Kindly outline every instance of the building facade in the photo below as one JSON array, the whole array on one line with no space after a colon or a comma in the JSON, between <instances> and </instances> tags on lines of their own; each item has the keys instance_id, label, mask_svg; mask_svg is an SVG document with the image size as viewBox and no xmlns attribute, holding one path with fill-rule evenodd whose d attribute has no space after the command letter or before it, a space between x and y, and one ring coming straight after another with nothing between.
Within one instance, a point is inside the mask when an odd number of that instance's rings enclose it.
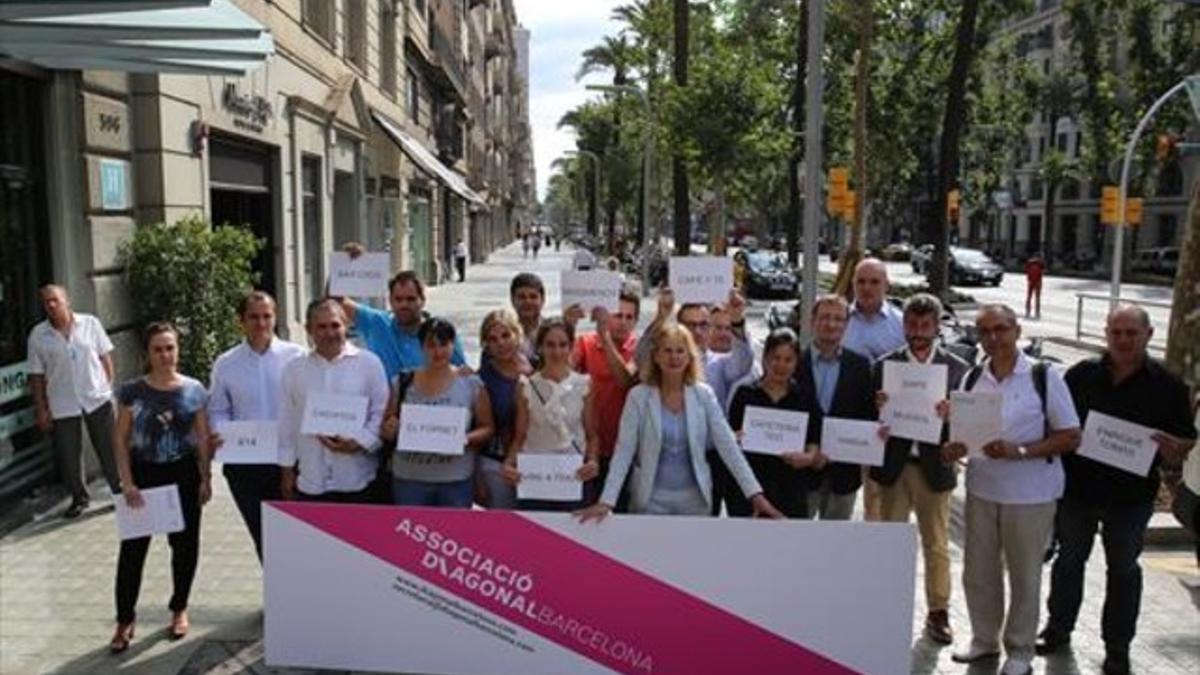
<instances>
[{"instance_id":1,"label":"building facade","mask_svg":"<svg viewBox=\"0 0 1200 675\"><path fill-rule=\"evenodd\" d=\"M503 127L514 117L490 112L521 108L509 83L513 68L515 12L506 0L213 0L233 5L267 29L275 53L251 71L201 74L47 67L0 50L0 206L3 329L0 333L0 505L55 481L49 445L35 429L25 378L25 336L42 315L35 289L51 280L66 286L79 310L97 314L114 339L121 378L140 369L134 308L123 282L119 248L140 225L176 221L197 212L214 224L244 224L266 243L254 266L263 287L279 299L280 333L302 343L304 307L324 291L329 252L352 240L391 253L394 269L415 269L429 285L449 278L453 245L462 237L477 262L512 239L531 199L514 190L513 157L532 153L513 144L530 138Z\"/></svg>"}]
</instances>

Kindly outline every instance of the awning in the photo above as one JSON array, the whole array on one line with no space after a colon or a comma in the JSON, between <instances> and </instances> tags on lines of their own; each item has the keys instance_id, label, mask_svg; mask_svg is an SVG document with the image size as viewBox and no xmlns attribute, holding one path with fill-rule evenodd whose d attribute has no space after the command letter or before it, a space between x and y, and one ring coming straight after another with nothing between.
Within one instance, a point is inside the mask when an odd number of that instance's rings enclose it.
<instances>
[{"instance_id":1,"label":"awning","mask_svg":"<svg viewBox=\"0 0 1200 675\"><path fill-rule=\"evenodd\" d=\"M0 52L53 69L107 69L133 72L241 75L260 66L275 51L272 37L262 25L227 0L151 0L147 2L104 0L92 3L74 1L56 2L21 2L0 4Z\"/></svg>"},{"instance_id":2,"label":"awning","mask_svg":"<svg viewBox=\"0 0 1200 675\"><path fill-rule=\"evenodd\" d=\"M373 110L372 115L375 120L402 150L419 166L425 171L436 177L451 190L467 201L482 206L487 206L484 198L470 188L463 176L441 162L418 141L385 116Z\"/></svg>"}]
</instances>

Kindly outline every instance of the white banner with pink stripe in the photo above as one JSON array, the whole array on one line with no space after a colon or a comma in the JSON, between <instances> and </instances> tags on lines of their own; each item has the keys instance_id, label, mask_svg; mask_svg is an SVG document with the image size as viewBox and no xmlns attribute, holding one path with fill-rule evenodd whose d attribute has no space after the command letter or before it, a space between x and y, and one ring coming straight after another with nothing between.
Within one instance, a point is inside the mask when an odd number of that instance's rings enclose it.
<instances>
[{"instance_id":1,"label":"white banner with pink stripe","mask_svg":"<svg viewBox=\"0 0 1200 675\"><path fill-rule=\"evenodd\" d=\"M457 674L676 673L836 674L909 672L916 540L912 525L635 516L615 516L599 524L579 524L567 515L278 502L264 505L266 662L270 666Z\"/></svg>"}]
</instances>

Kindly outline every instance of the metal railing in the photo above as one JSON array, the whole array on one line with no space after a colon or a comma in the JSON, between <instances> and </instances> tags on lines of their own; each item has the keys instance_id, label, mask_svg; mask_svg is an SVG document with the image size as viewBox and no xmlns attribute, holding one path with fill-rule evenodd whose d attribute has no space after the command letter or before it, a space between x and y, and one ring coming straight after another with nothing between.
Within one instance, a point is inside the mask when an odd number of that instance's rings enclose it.
<instances>
[{"instance_id":1,"label":"metal railing","mask_svg":"<svg viewBox=\"0 0 1200 675\"><path fill-rule=\"evenodd\" d=\"M1077 293L1075 340L1082 343L1084 338L1097 338L1103 342L1107 338L1102 330L1098 333L1084 332L1083 311L1086 301L1092 300L1106 304L1110 307L1118 301L1139 306L1170 310L1172 306L1171 302L1166 301L1130 298L1124 295L1118 299L1111 295L1094 293ZM1147 348L1165 353L1166 337L1167 331L1165 330L1157 331Z\"/></svg>"}]
</instances>

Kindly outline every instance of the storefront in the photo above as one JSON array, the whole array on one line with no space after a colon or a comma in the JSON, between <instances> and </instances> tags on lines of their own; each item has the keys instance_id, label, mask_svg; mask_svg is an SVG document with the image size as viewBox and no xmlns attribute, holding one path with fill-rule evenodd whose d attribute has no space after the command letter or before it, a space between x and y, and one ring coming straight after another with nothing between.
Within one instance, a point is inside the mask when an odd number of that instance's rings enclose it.
<instances>
[{"instance_id":1,"label":"storefront","mask_svg":"<svg viewBox=\"0 0 1200 675\"><path fill-rule=\"evenodd\" d=\"M260 288L275 296L278 289L278 271L276 261L279 255L279 238L276 233L274 176L277 152L270 146L223 134L212 134L209 146L209 184L211 221L214 225L229 224L246 226L263 244L253 264L253 270L258 276Z\"/></svg>"}]
</instances>

